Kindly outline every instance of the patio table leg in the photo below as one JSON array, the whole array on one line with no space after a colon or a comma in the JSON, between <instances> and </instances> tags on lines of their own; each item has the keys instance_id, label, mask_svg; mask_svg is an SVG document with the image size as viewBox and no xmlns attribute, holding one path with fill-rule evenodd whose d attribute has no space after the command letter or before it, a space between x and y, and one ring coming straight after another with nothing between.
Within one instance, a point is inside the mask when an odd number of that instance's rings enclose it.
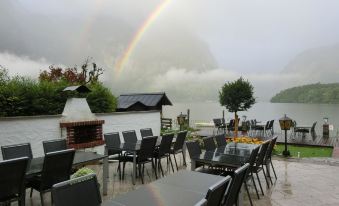
<instances>
[{"instance_id":1,"label":"patio table leg","mask_svg":"<svg viewBox=\"0 0 339 206\"><path fill-rule=\"evenodd\" d=\"M108 156L106 156L103 160L103 195L107 195L107 184L109 177L109 173L108 160ZM106 151L105 152L106 154Z\"/></svg>"},{"instance_id":2,"label":"patio table leg","mask_svg":"<svg viewBox=\"0 0 339 206\"><path fill-rule=\"evenodd\" d=\"M133 154L133 170L132 174L133 172L132 177L132 181L133 185L135 185L136 173L136 151L134 151Z\"/></svg>"},{"instance_id":3,"label":"patio table leg","mask_svg":"<svg viewBox=\"0 0 339 206\"><path fill-rule=\"evenodd\" d=\"M195 161L191 159L191 171L194 171L196 168L196 161Z\"/></svg>"}]
</instances>

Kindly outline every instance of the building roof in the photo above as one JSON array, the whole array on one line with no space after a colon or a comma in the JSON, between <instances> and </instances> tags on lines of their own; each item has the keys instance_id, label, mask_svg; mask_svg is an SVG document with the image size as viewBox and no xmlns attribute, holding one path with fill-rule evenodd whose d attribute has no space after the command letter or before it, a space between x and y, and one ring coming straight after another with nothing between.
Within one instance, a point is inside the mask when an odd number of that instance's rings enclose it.
<instances>
[{"instance_id":1,"label":"building roof","mask_svg":"<svg viewBox=\"0 0 339 206\"><path fill-rule=\"evenodd\" d=\"M157 93L141 93L125 94L121 94L118 98L118 105L117 109L126 109L136 104L141 104L148 107L152 107L157 106L160 101L161 105L172 105L171 101L168 99L165 92L161 92Z\"/></svg>"},{"instance_id":2,"label":"building roof","mask_svg":"<svg viewBox=\"0 0 339 206\"><path fill-rule=\"evenodd\" d=\"M80 93L87 93L92 91L87 87L84 85L78 85L76 86L71 86L67 87L62 91L76 91Z\"/></svg>"}]
</instances>

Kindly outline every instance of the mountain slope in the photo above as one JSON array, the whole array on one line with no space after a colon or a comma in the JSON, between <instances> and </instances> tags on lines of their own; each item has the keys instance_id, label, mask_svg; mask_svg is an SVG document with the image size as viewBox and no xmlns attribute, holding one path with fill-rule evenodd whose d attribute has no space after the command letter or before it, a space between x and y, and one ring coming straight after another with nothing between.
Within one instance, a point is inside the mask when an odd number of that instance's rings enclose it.
<instances>
[{"instance_id":1,"label":"mountain slope","mask_svg":"<svg viewBox=\"0 0 339 206\"><path fill-rule=\"evenodd\" d=\"M271 102L276 103L319 103L334 104L338 104L339 102L339 83L323 84L318 83L316 84L312 84L295 87L284 90L275 95L275 96L271 98Z\"/></svg>"}]
</instances>

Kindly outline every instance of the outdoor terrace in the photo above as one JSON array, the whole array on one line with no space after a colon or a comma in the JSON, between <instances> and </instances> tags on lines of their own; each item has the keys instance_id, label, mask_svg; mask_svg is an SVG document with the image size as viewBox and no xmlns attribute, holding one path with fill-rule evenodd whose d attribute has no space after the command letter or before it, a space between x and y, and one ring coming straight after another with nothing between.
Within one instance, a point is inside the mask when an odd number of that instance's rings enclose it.
<instances>
[{"instance_id":1,"label":"outdoor terrace","mask_svg":"<svg viewBox=\"0 0 339 206\"><path fill-rule=\"evenodd\" d=\"M317 159L284 159L275 157L273 161L278 177L277 181L273 178L274 184L270 189L264 187L265 196L261 196L259 201L251 184L250 191L254 205L269 206L274 205L278 206L291 205L339 205L339 175L336 175L339 168L339 159L315 158ZM136 189L142 185L139 177L137 178L136 185L132 185L132 168L131 164L126 164L126 175L124 180L119 180L119 176L117 172L117 163L111 162L109 163L110 170L107 196L102 196L103 200L108 200L120 195ZM35 206L40 205L40 197L38 192L34 191L32 199L29 198L29 190L27 190L26 199L26 205ZM150 166L146 164L145 179L145 184L155 181L155 177ZM100 184L102 181L102 164L94 164L88 166L96 171ZM180 170L190 170L190 161L187 153L187 167L182 166L182 159L179 160ZM50 194L45 194L45 205L51 205ZM246 193L243 193L244 200L242 205L250 205ZM171 174L172 170L167 171L165 163L163 167L168 176ZM264 184L263 176L261 173L260 175Z\"/></svg>"}]
</instances>

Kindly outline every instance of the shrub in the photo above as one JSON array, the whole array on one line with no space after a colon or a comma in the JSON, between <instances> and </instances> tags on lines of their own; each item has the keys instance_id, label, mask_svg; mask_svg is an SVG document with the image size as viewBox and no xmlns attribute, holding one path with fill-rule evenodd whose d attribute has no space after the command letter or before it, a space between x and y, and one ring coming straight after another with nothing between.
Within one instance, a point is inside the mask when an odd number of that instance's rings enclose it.
<instances>
[{"instance_id":1,"label":"shrub","mask_svg":"<svg viewBox=\"0 0 339 206\"><path fill-rule=\"evenodd\" d=\"M50 115L61 114L65 105L67 98L72 97L86 97L92 112L99 113L111 112L115 111L117 103L116 99L112 94L108 88L104 87L102 83L96 81L87 85L91 90L91 92L87 94L79 94L75 92L63 92L64 88L70 85L67 81L63 80L57 81L36 81L25 77L17 76L7 79L5 69L0 69L0 76L1 81L0 86L0 116L22 116L45 115Z\"/></svg>"}]
</instances>

